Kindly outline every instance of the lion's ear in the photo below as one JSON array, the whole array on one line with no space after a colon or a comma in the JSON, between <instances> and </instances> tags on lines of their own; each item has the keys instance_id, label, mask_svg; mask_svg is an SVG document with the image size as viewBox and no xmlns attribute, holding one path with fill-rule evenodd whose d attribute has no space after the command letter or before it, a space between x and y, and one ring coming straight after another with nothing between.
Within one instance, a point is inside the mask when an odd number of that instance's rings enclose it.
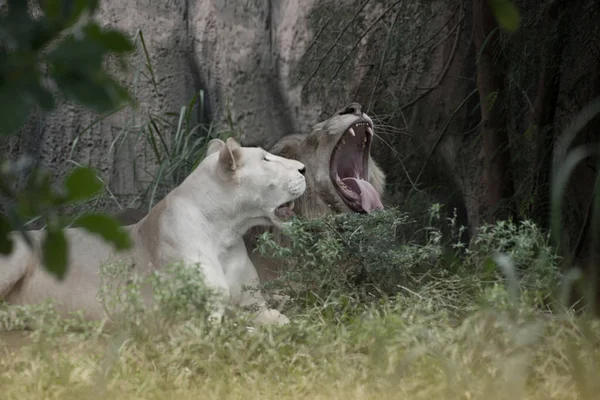
<instances>
[{"instance_id":1,"label":"lion's ear","mask_svg":"<svg viewBox=\"0 0 600 400\"><path fill-rule=\"evenodd\" d=\"M206 153L206 157L216 152L221 150L225 145L225 141L224 143L221 139L212 139L208 144Z\"/></svg>"},{"instance_id":2,"label":"lion's ear","mask_svg":"<svg viewBox=\"0 0 600 400\"><path fill-rule=\"evenodd\" d=\"M292 159L298 159L299 155L299 149L300 143L304 140L304 136L299 134L292 134L283 137L271 148L269 152L276 155L287 158Z\"/></svg>"},{"instance_id":3,"label":"lion's ear","mask_svg":"<svg viewBox=\"0 0 600 400\"><path fill-rule=\"evenodd\" d=\"M232 138L228 138L224 146L220 149L219 158L219 165L226 171L234 171L238 168L240 160L241 154L241 146Z\"/></svg>"}]
</instances>

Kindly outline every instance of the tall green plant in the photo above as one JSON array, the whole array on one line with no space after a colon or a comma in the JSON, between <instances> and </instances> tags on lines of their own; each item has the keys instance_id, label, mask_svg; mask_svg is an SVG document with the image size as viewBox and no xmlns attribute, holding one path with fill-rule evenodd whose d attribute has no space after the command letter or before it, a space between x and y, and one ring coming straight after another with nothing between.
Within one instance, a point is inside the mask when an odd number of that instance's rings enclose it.
<instances>
[{"instance_id":1,"label":"tall green plant","mask_svg":"<svg viewBox=\"0 0 600 400\"><path fill-rule=\"evenodd\" d=\"M555 245L565 251L565 246L562 242L563 237L562 230L562 212L565 192L571 175L578 164L588 157L600 155L600 143L592 145L588 144L570 148L573 141L579 132L594 118L600 113L600 98L596 98L582 109L571 124L566 129L556 146L557 152L552 173L551 198L551 232ZM593 243L597 245L598 226L600 226L600 190L599 177L596 182L593 193L592 222L590 226ZM596 281L599 267L592 264L591 278L588 283L587 300L593 312L595 305L594 297L596 292ZM598 252L596 248L592 246L592 253Z\"/></svg>"},{"instance_id":2,"label":"tall green plant","mask_svg":"<svg viewBox=\"0 0 600 400\"><path fill-rule=\"evenodd\" d=\"M205 156L207 146L209 141L214 138L225 140L229 137L234 137L238 136L232 124L223 130L217 130L211 121L201 112L204 108L204 91L200 90L190 101L187 105L181 107L179 113L171 112L166 112L160 115L150 113L141 117L145 121L137 126L124 129L111 146L119 147L133 136L133 141L137 143L141 142L149 158L154 161L151 168L142 170L152 178L147 182L145 191L140 194L143 203L150 208L165 195L181 183L198 165ZM136 159L133 159L133 169L137 171ZM199 115L196 115L196 110L200 110Z\"/></svg>"}]
</instances>

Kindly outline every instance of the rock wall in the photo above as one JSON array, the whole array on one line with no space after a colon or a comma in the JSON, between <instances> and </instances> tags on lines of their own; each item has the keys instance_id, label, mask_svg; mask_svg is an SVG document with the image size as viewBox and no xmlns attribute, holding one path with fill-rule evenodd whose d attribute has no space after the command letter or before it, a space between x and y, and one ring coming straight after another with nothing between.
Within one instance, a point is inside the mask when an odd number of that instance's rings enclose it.
<instances>
[{"instance_id":1,"label":"rock wall","mask_svg":"<svg viewBox=\"0 0 600 400\"><path fill-rule=\"evenodd\" d=\"M150 58L148 63L142 45L131 59L131 70L121 78L132 87L139 102L138 110L125 109L96 122L98 117L68 104L47 115L35 115L22 136L0 144L0 150L14 157L28 152L54 171L58 178L71 168L70 160L98 167L113 193L100 207L113 211L122 206L139 206L157 165L140 130L151 115L164 116L166 112L178 112L201 89L207 95L203 109L195 111L196 118L223 128L232 123L246 145L270 146L282 135L305 131L348 101L359 101L375 119L378 139L374 150L388 176L388 201L406 208L432 196L457 209L462 222L475 228L486 215L485 186L479 129L480 117L474 77L475 68L470 1L437 0L418 2L387 0L242 0L232 3L224 0L103 0L98 20L127 31L141 44L141 31ZM600 8L594 0L577 0L570 11L560 97L556 123L561 131L581 107L599 93L598 30L593 27ZM537 48L530 37L544 24L532 18L539 2L519 0L529 21L520 46L523 69L533 69L519 78L514 70L506 79L512 79L511 108L517 111L509 126L515 154L517 190L520 203L526 203L531 173L527 143L522 140L527 126L527 104L535 92L535 58L523 50ZM572 192L574 202L585 208L589 194ZM581 212L573 212L573 227L584 217ZM594 178L588 169L580 173L586 182Z\"/></svg>"}]
</instances>

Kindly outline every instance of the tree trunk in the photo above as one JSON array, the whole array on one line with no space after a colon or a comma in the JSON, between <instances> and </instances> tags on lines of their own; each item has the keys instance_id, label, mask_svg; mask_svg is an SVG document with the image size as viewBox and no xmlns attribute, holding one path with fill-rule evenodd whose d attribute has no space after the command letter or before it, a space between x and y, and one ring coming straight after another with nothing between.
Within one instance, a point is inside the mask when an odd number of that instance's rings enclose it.
<instances>
[{"instance_id":1,"label":"tree trunk","mask_svg":"<svg viewBox=\"0 0 600 400\"><path fill-rule=\"evenodd\" d=\"M499 45L498 41L499 33L498 25L487 0L473 0L473 35L477 57L477 85L479 93L481 110L484 159L484 172L487 185L487 192L488 205L492 219L506 219L515 214L512 204L514 189L507 127L505 101L505 85L502 64L496 59L499 52Z\"/></svg>"}]
</instances>

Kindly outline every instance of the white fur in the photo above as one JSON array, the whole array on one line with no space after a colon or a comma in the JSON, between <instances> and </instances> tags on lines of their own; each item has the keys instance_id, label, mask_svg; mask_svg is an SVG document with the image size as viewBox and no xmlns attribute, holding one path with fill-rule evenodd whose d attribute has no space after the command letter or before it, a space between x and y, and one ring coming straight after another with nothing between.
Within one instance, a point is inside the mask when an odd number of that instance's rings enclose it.
<instances>
[{"instance_id":1,"label":"white fur","mask_svg":"<svg viewBox=\"0 0 600 400\"><path fill-rule=\"evenodd\" d=\"M0 256L0 296L10 304L34 304L50 298L63 315L80 309L88 319L102 319L104 312L96 297L100 284L99 270L102 263L119 259L129 262L134 272L143 275L175 262L182 262L188 265L198 264L205 277L205 282L223 294L223 301L212 317L220 321L226 302L242 306L256 305L260 309L255 321L259 323L287 323L288 319L276 310L268 309L261 292L242 291L242 286L255 286L258 282L258 274L248 256L242 237L249 228L258 225L280 224L274 214L275 208L302 195L306 187L304 176L299 172L305 168L300 162L273 155L260 148L241 148L232 138L225 143L219 140L211 141L206 157L192 174L152 209L149 214L136 224L125 227L133 239L133 248L126 252L118 253L98 237L78 228L65 229L69 246L68 273L61 282L41 268L39 261L39 244L44 231L30 231L37 251L33 252L15 233L15 249L9 257Z\"/></svg>"}]
</instances>

